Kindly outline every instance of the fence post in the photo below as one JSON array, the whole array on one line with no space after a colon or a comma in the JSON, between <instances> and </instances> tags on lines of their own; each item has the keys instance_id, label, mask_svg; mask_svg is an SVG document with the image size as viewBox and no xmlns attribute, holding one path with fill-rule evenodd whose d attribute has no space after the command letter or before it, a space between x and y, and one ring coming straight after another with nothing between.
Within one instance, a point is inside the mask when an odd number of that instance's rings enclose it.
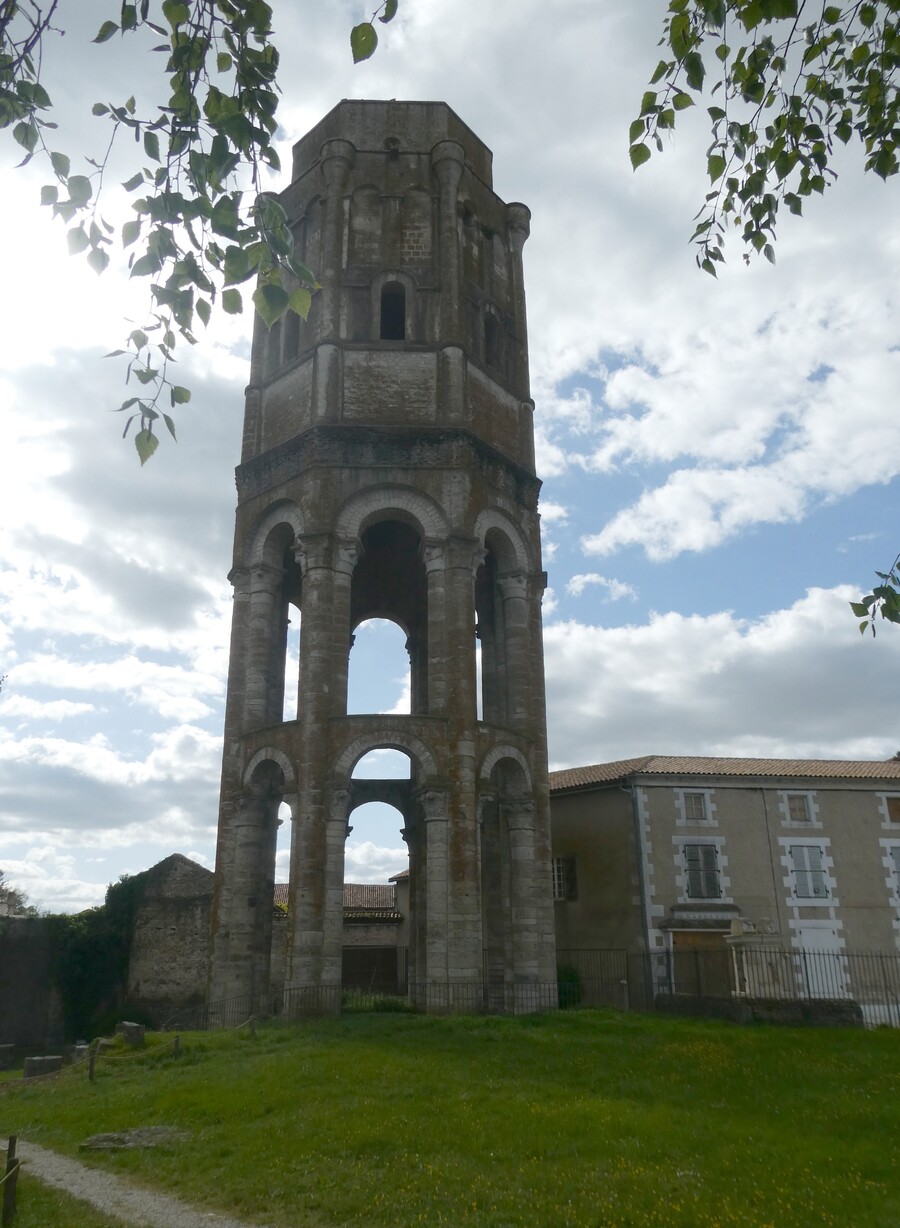
<instances>
[{"instance_id":1,"label":"fence post","mask_svg":"<svg viewBox=\"0 0 900 1228\"><path fill-rule=\"evenodd\" d=\"M94 1082L95 1078L95 1068L98 1043L96 1037L91 1043L89 1051L88 1072L88 1077L90 1082Z\"/></svg>"},{"instance_id":2,"label":"fence post","mask_svg":"<svg viewBox=\"0 0 900 1228\"><path fill-rule=\"evenodd\" d=\"M9 1136L6 1167L6 1178L3 1185L2 1213L0 1213L0 1223L3 1228L9 1228L13 1223L16 1212L16 1187L18 1175L19 1161L16 1154L17 1144L17 1135Z\"/></svg>"},{"instance_id":3,"label":"fence post","mask_svg":"<svg viewBox=\"0 0 900 1228\"><path fill-rule=\"evenodd\" d=\"M176 1035L173 1042L173 1057L178 1058L180 1054L180 1035Z\"/></svg>"}]
</instances>

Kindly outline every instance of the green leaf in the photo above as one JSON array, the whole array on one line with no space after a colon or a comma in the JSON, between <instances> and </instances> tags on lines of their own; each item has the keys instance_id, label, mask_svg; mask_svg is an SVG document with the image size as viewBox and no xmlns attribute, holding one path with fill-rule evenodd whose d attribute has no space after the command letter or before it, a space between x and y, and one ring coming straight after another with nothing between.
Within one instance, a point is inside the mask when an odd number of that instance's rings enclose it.
<instances>
[{"instance_id":1,"label":"green leaf","mask_svg":"<svg viewBox=\"0 0 900 1228\"><path fill-rule=\"evenodd\" d=\"M687 82L690 88L697 91L702 89L705 73L705 68L702 57L697 51L690 51L684 58L684 65Z\"/></svg>"},{"instance_id":2,"label":"green leaf","mask_svg":"<svg viewBox=\"0 0 900 1228\"><path fill-rule=\"evenodd\" d=\"M164 0L162 7L165 16L172 30L176 30L180 26L186 24L190 18L190 13L188 5L177 0Z\"/></svg>"},{"instance_id":3,"label":"green leaf","mask_svg":"<svg viewBox=\"0 0 900 1228\"><path fill-rule=\"evenodd\" d=\"M84 251L89 245L89 238L82 225L68 230L67 237L67 244L69 253L73 255Z\"/></svg>"},{"instance_id":4,"label":"green leaf","mask_svg":"<svg viewBox=\"0 0 900 1228\"><path fill-rule=\"evenodd\" d=\"M171 389L171 393L172 405L188 403L191 399L191 391L186 387L174 385Z\"/></svg>"},{"instance_id":5,"label":"green leaf","mask_svg":"<svg viewBox=\"0 0 900 1228\"><path fill-rule=\"evenodd\" d=\"M227 72L231 69L233 62L232 56L226 52L218 52L216 59L216 67L219 72Z\"/></svg>"},{"instance_id":6,"label":"green leaf","mask_svg":"<svg viewBox=\"0 0 900 1228\"><path fill-rule=\"evenodd\" d=\"M93 248L88 254L86 258L88 264L98 275L102 273L109 264L110 258L106 251L100 248Z\"/></svg>"},{"instance_id":7,"label":"green leaf","mask_svg":"<svg viewBox=\"0 0 900 1228\"><path fill-rule=\"evenodd\" d=\"M224 285L227 286L239 284L247 279L252 275L253 269L248 253L242 247L231 246L226 249L224 260Z\"/></svg>"},{"instance_id":8,"label":"green leaf","mask_svg":"<svg viewBox=\"0 0 900 1228\"><path fill-rule=\"evenodd\" d=\"M637 169L651 158L651 151L645 143L631 144L629 151L630 160L633 170Z\"/></svg>"},{"instance_id":9,"label":"green leaf","mask_svg":"<svg viewBox=\"0 0 900 1228\"><path fill-rule=\"evenodd\" d=\"M54 171L60 178L64 179L68 178L70 170L70 160L68 156L63 153L54 151L50 153L51 164Z\"/></svg>"},{"instance_id":10,"label":"green leaf","mask_svg":"<svg viewBox=\"0 0 900 1228\"><path fill-rule=\"evenodd\" d=\"M629 129L629 143L632 144L639 140L645 130L645 125L644 121L637 119L632 122Z\"/></svg>"},{"instance_id":11,"label":"green leaf","mask_svg":"<svg viewBox=\"0 0 900 1228\"><path fill-rule=\"evenodd\" d=\"M859 617L867 618L869 614L869 607L863 602L849 602L853 614Z\"/></svg>"},{"instance_id":12,"label":"green leaf","mask_svg":"<svg viewBox=\"0 0 900 1228\"><path fill-rule=\"evenodd\" d=\"M119 30L118 24L110 20L106 20L101 26L97 35L92 41L98 45L107 41Z\"/></svg>"},{"instance_id":13,"label":"green leaf","mask_svg":"<svg viewBox=\"0 0 900 1228\"><path fill-rule=\"evenodd\" d=\"M711 154L708 159L708 176L711 183L715 183L724 173L726 166L726 158L719 154Z\"/></svg>"},{"instance_id":14,"label":"green leaf","mask_svg":"<svg viewBox=\"0 0 900 1228\"><path fill-rule=\"evenodd\" d=\"M640 117L652 114L656 109L656 104L657 94L652 91L646 91L643 96L641 102Z\"/></svg>"},{"instance_id":15,"label":"green leaf","mask_svg":"<svg viewBox=\"0 0 900 1228\"><path fill-rule=\"evenodd\" d=\"M163 418L168 429L173 439L177 442L177 438L173 419L167 414L163 413Z\"/></svg>"},{"instance_id":16,"label":"green leaf","mask_svg":"<svg viewBox=\"0 0 900 1228\"><path fill-rule=\"evenodd\" d=\"M240 291L233 289L225 289L222 293L222 308L225 313L230 314L238 314L242 313L243 307L242 297Z\"/></svg>"},{"instance_id":17,"label":"green leaf","mask_svg":"<svg viewBox=\"0 0 900 1228\"><path fill-rule=\"evenodd\" d=\"M143 140L144 150L148 157L154 161L160 161L160 152L159 139L157 133L148 129L144 134Z\"/></svg>"},{"instance_id":18,"label":"green leaf","mask_svg":"<svg viewBox=\"0 0 900 1228\"><path fill-rule=\"evenodd\" d=\"M379 16L379 21L384 24L388 23L393 19L397 12L398 6L398 0L385 0L384 13Z\"/></svg>"},{"instance_id":19,"label":"green leaf","mask_svg":"<svg viewBox=\"0 0 900 1228\"><path fill-rule=\"evenodd\" d=\"M74 175L69 178L67 186L71 203L79 207L88 203L92 196L93 189L90 181L86 176L78 175Z\"/></svg>"},{"instance_id":20,"label":"green leaf","mask_svg":"<svg viewBox=\"0 0 900 1228\"><path fill-rule=\"evenodd\" d=\"M109 111L109 107L101 103L94 103L91 112L93 116L101 116L107 114Z\"/></svg>"},{"instance_id":21,"label":"green leaf","mask_svg":"<svg viewBox=\"0 0 900 1228\"><path fill-rule=\"evenodd\" d=\"M146 429L139 431L135 437L135 444L140 460L142 466L153 456L158 447L159 443L158 438Z\"/></svg>"},{"instance_id":22,"label":"green leaf","mask_svg":"<svg viewBox=\"0 0 900 1228\"><path fill-rule=\"evenodd\" d=\"M289 305L289 295L280 285L268 284L262 284L257 288L252 297L256 309L266 325L270 328L283 316Z\"/></svg>"},{"instance_id":23,"label":"green leaf","mask_svg":"<svg viewBox=\"0 0 900 1228\"><path fill-rule=\"evenodd\" d=\"M139 172L127 180L123 182L122 186L126 191L130 192L135 190L144 183L144 178L143 173Z\"/></svg>"},{"instance_id":24,"label":"green leaf","mask_svg":"<svg viewBox=\"0 0 900 1228\"><path fill-rule=\"evenodd\" d=\"M775 255L773 245L766 243L763 248L763 253L765 257L771 264L775 265Z\"/></svg>"},{"instance_id":25,"label":"green leaf","mask_svg":"<svg viewBox=\"0 0 900 1228\"><path fill-rule=\"evenodd\" d=\"M141 224L140 220L131 220L123 224L122 229L122 246L127 247L134 243L140 235L141 229Z\"/></svg>"},{"instance_id":26,"label":"green leaf","mask_svg":"<svg viewBox=\"0 0 900 1228\"><path fill-rule=\"evenodd\" d=\"M206 299L198 298L196 305L196 311L201 320L204 325L208 325L211 314L211 308L209 303Z\"/></svg>"},{"instance_id":27,"label":"green leaf","mask_svg":"<svg viewBox=\"0 0 900 1228\"><path fill-rule=\"evenodd\" d=\"M377 34L371 22L365 22L354 27L351 31L351 49L354 63L358 63L371 57L377 46Z\"/></svg>"},{"instance_id":28,"label":"green leaf","mask_svg":"<svg viewBox=\"0 0 900 1228\"><path fill-rule=\"evenodd\" d=\"M290 293L289 300L289 308L306 321L312 302L312 295L309 290L303 288L299 288Z\"/></svg>"},{"instance_id":29,"label":"green leaf","mask_svg":"<svg viewBox=\"0 0 900 1228\"><path fill-rule=\"evenodd\" d=\"M681 111L695 105L692 97L685 92L676 92L672 99L672 104L675 111Z\"/></svg>"},{"instance_id":30,"label":"green leaf","mask_svg":"<svg viewBox=\"0 0 900 1228\"><path fill-rule=\"evenodd\" d=\"M130 276L134 277L149 276L159 271L160 263L158 258L149 254L145 254L135 261L130 271Z\"/></svg>"},{"instance_id":31,"label":"green leaf","mask_svg":"<svg viewBox=\"0 0 900 1228\"><path fill-rule=\"evenodd\" d=\"M143 348L148 344L148 336L146 332L140 329L134 329L129 336L129 340L138 351Z\"/></svg>"},{"instance_id":32,"label":"green leaf","mask_svg":"<svg viewBox=\"0 0 900 1228\"><path fill-rule=\"evenodd\" d=\"M56 203L58 198L58 189L56 185L44 185L41 189L41 205L52 205Z\"/></svg>"}]
</instances>

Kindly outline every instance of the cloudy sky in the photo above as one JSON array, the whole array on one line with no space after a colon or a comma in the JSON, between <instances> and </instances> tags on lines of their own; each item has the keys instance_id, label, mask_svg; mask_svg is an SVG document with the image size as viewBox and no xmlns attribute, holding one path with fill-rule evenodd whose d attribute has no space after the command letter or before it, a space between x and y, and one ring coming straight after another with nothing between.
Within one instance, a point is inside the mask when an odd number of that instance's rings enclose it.
<instances>
[{"instance_id":1,"label":"cloudy sky","mask_svg":"<svg viewBox=\"0 0 900 1228\"><path fill-rule=\"evenodd\" d=\"M670 148L635 175L627 162L627 129L656 60L663 3L602 0L405 1L372 62L351 66L348 29L369 12L350 2L274 5L283 65L281 119L284 150L343 97L445 99L494 151L495 188L504 199L528 202L534 219L525 257L548 592L545 625L551 766L560 767L647 753L886 758L900 747L897 702L900 631L862 640L847 605L900 548L900 375L898 186L863 181L854 158L841 155L839 184L799 222L786 218L779 231L778 264L744 266L736 244L718 282L696 271L687 241L704 192L705 132L690 112ZM144 315L142 290L111 267L101 279L66 254L64 234L37 206L43 169L16 170L4 145L0 213L5 238L0 341L0 675L0 867L46 909L77 909L101 901L107 883L178 851L212 866L230 602L228 570L250 318L215 327L181 366L195 399L179 416L179 445L166 442L144 471L120 436L121 368L103 358ZM65 119L60 145L99 154L104 133L87 115L94 101L121 101L160 64L128 43L91 48L88 40L118 4L65 0L61 12L76 22L48 53L45 80ZM351 673L356 710L402 704L404 663L392 639L376 628L358 636ZM381 881L404 864L396 826L358 812L348 853L347 879ZM106 210L116 221L127 215L114 189Z\"/></svg>"}]
</instances>

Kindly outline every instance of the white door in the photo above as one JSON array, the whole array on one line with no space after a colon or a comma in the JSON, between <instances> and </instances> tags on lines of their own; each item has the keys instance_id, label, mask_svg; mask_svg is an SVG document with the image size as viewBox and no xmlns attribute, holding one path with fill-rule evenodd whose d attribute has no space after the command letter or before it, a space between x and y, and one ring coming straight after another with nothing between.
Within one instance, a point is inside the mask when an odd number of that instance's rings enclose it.
<instances>
[{"instance_id":1,"label":"white door","mask_svg":"<svg viewBox=\"0 0 900 1228\"><path fill-rule=\"evenodd\" d=\"M841 953L837 929L826 926L801 926L797 932L801 952L798 959L805 992L812 997L843 998L848 996L845 963Z\"/></svg>"}]
</instances>

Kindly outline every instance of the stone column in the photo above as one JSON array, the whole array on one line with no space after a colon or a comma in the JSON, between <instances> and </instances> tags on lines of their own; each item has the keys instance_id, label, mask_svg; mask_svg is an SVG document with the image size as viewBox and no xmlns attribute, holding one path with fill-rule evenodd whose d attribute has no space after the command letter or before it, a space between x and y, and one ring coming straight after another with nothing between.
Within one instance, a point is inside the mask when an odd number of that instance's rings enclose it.
<instances>
[{"instance_id":1,"label":"stone column","mask_svg":"<svg viewBox=\"0 0 900 1228\"><path fill-rule=\"evenodd\" d=\"M507 205L507 229L509 240L515 319L516 347L514 376L517 394L524 400L530 399L526 312L522 255L524 244L530 233L530 212L526 206L516 201Z\"/></svg>"},{"instance_id":2,"label":"stone column","mask_svg":"<svg viewBox=\"0 0 900 1228\"><path fill-rule=\"evenodd\" d=\"M535 805L532 798L512 798L503 804L509 843L510 883L510 909L514 979L534 982L538 976L537 937L537 899L534 868L534 837Z\"/></svg>"},{"instance_id":3,"label":"stone column","mask_svg":"<svg viewBox=\"0 0 900 1228\"><path fill-rule=\"evenodd\" d=\"M432 165L438 180L439 188L439 255L441 302L441 317L440 336L444 342L461 344L463 339L460 317L460 258L458 228L458 190L465 163L465 152L460 144L451 140L444 140L435 145L432 151Z\"/></svg>"},{"instance_id":4,"label":"stone column","mask_svg":"<svg viewBox=\"0 0 900 1228\"><path fill-rule=\"evenodd\" d=\"M505 972L509 962L507 947L508 889L508 877L504 863L497 793L491 790L481 792L479 797L480 853L482 895L483 943L485 954L486 1005L490 1011L502 1011L505 1006Z\"/></svg>"},{"instance_id":5,"label":"stone column","mask_svg":"<svg viewBox=\"0 0 900 1228\"><path fill-rule=\"evenodd\" d=\"M426 1005L438 1008L449 1005L446 996L449 976L448 969L448 854L449 832L449 794L444 791L430 790L419 796L424 824L425 866L425 965L417 970L420 983L424 983L427 997Z\"/></svg>"},{"instance_id":6,"label":"stone column","mask_svg":"<svg viewBox=\"0 0 900 1228\"><path fill-rule=\"evenodd\" d=\"M284 663L286 647L286 612L282 607L283 569L260 563L251 569L249 577L249 611L245 651L245 680L242 730L245 731L281 721L284 689Z\"/></svg>"},{"instance_id":7,"label":"stone column","mask_svg":"<svg viewBox=\"0 0 900 1228\"><path fill-rule=\"evenodd\" d=\"M324 936L323 942L321 984L327 998L329 992L335 1001L324 1004L327 1008L338 1009L342 976L343 921L343 894L345 843L349 831L348 824L350 793L348 789L332 789L329 794L327 820L324 877L325 881Z\"/></svg>"},{"instance_id":8,"label":"stone column","mask_svg":"<svg viewBox=\"0 0 900 1228\"><path fill-rule=\"evenodd\" d=\"M340 335L340 307L343 253L343 234L344 216L343 199L349 174L354 162L356 152L352 142L334 138L323 145L320 156L322 174L326 184L326 198L322 252L321 291L322 298L320 318L323 338L336 341Z\"/></svg>"},{"instance_id":9,"label":"stone column","mask_svg":"<svg viewBox=\"0 0 900 1228\"><path fill-rule=\"evenodd\" d=\"M286 983L286 1000L303 1001L302 989L309 997L309 1009L323 1009L321 986L333 983L335 959L333 926L328 930L329 907L333 908L323 870L334 856L328 793L330 766L328 757L329 719L346 711L346 660L349 649L349 587L346 566L331 534L304 534L298 540L296 552L302 573L302 627L300 649L300 684L298 780L299 813L295 817L291 859L290 946Z\"/></svg>"},{"instance_id":10,"label":"stone column","mask_svg":"<svg viewBox=\"0 0 900 1228\"><path fill-rule=\"evenodd\" d=\"M520 573L499 576L497 583L503 601L503 619L507 689L507 719L511 728L521 730L529 727L534 715L531 710L531 661L526 577Z\"/></svg>"},{"instance_id":11,"label":"stone column","mask_svg":"<svg viewBox=\"0 0 900 1228\"><path fill-rule=\"evenodd\" d=\"M228 877L229 891L223 891L218 903L219 911L217 941L220 957L214 960L209 1000L214 1003L237 996L246 997L247 1014L268 1010L268 968L270 949L266 949L266 940L271 944L271 916L272 902L270 886L273 874L277 825L273 819L271 798L263 795L245 792L234 799L231 817L231 868Z\"/></svg>"}]
</instances>

